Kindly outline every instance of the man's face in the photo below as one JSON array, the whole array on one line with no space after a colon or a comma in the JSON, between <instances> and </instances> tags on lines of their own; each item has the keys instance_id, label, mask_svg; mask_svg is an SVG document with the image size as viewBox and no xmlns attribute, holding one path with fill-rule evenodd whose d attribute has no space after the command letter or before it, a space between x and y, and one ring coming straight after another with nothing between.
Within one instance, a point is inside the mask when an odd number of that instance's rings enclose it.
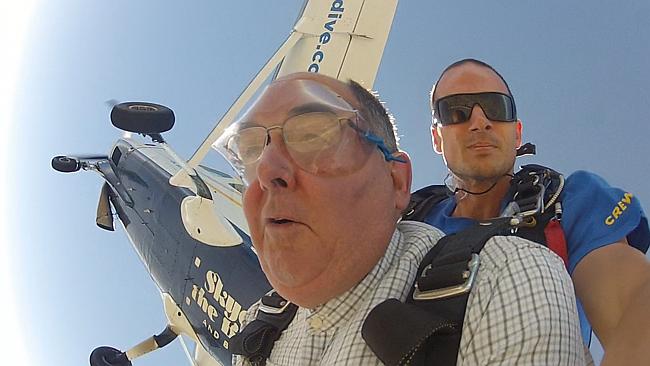
<instances>
[{"instance_id":1,"label":"man's face","mask_svg":"<svg viewBox=\"0 0 650 366\"><path fill-rule=\"evenodd\" d=\"M521 134L522 128L521 121L511 122L502 122L489 120L479 105L475 105L472 110L471 117L468 121L462 123L436 127L432 127L432 134L435 151L442 154L448 167L455 175L464 180L481 181L491 181L512 171L516 155L516 150L521 144ZM509 94L506 85L493 71L486 67L472 63L465 63L448 70L437 85L434 96L435 100L453 94L487 92L498 92Z\"/></svg>"},{"instance_id":2,"label":"man's face","mask_svg":"<svg viewBox=\"0 0 650 366\"><path fill-rule=\"evenodd\" d=\"M243 204L253 243L266 276L277 291L291 301L306 307L314 307L348 290L363 278L383 254L395 227L396 219L407 204L410 185L410 164L386 162L378 149L372 153L365 164L357 171L341 176L321 176L303 171L290 157L279 130L270 130L271 138L256 166L257 174L244 193ZM356 102L346 84L314 74L296 74L273 83L243 118L263 127L282 125L287 119L291 110L314 104L308 96L295 94L297 80L312 79L319 82L322 94L340 99L352 109ZM357 132L346 126L347 132Z\"/></svg>"}]
</instances>

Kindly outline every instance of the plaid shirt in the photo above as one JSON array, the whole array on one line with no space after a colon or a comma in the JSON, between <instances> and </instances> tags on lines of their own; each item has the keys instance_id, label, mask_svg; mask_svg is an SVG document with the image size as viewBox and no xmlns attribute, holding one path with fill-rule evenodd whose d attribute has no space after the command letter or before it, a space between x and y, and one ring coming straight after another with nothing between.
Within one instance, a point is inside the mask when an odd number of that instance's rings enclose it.
<instances>
[{"instance_id":1,"label":"plaid shirt","mask_svg":"<svg viewBox=\"0 0 650 366\"><path fill-rule=\"evenodd\" d=\"M469 296L463 328L457 365L584 365L587 357L581 339L572 283L561 260L545 247L514 236L490 238L480 254L481 263L474 286ZM299 308L295 318L275 344L267 365L382 365L361 337L361 327L370 310L388 298L405 300L414 282L418 266L424 256L443 234L438 230L419 222L406 221L399 224L383 257L359 284L345 293L314 309ZM251 321L257 312L258 303L249 310L246 321ZM248 365L248 361L236 355L233 360L235 365Z\"/></svg>"}]
</instances>

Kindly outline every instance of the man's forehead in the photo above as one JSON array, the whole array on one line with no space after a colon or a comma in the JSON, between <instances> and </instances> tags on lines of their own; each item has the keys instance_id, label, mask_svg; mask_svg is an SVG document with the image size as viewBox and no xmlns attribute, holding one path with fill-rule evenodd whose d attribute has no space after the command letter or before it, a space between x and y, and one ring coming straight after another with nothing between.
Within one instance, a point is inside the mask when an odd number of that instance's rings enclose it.
<instances>
[{"instance_id":1,"label":"man's forehead","mask_svg":"<svg viewBox=\"0 0 650 366\"><path fill-rule=\"evenodd\" d=\"M436 86L435 91L435 96L436 100L444 96L453 94L466 93L489 92L491 91L509 94L507 87L503 81L494 71L487 67L468 62L454 67L446 71Z\"/></svg>"},{"instance_id":2,"label":"man's forehead","mask_svg":"<svg viewBox=\"0 0 650 366\"><path fill-rule=\"evenodd\" d=\"M349 85L342 81L325 75L311 72L297 72L279 78L273 81L270 85L295 82L300 80L313 82L331 90L346 97L350 90Z\"/></svg>"},{"instance_id":3,"label":"man's forehead","mask_svg":"<svg viewBox=\"0 0 650 366\"><path fill-rule=\"evenodd\" d=\"M355 99L348 85L338 80L313 73L296 73L275 80L265 89L241 120L247 122L252 120L284 118L311 111L329 111L354 109Z\"/></svg>"}]
</instances>

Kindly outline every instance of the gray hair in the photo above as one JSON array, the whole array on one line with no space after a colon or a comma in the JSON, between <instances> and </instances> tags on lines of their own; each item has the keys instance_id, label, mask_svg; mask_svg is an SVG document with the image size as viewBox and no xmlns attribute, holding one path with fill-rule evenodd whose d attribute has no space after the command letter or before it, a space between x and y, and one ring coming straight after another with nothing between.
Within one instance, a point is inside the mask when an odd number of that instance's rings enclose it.
<instances>
[{"instance_id":1,"label":"gray hair","mask_svg":"<svg viewBox=\"0 0 650 366\"><path fill-rule=\"evenodd\" d=\"M371 132L383 139L387 147L390 152L397 152L399 139L397 133L397 129L394 116L387 110L382 101L380 101L378 93L367 89L355 81L349 80L348 85L359 103L359 113L363 119L369 123Z\"/></svg>"}]
</instances>

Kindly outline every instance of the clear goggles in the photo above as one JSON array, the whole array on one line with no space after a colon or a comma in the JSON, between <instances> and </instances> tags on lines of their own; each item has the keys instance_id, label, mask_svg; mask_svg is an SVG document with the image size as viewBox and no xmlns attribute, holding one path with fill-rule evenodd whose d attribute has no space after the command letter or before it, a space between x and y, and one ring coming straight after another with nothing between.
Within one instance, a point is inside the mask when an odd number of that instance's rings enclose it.
<instances>
[{"instance_id":1,"label":"clear goggles","mask_svg":"<svg viewBox=\"0 0 650 366\"><path fill-rule=\"evenodd\" d=\"M386 161L406 162L388 149L383 140L372 133L366 121L341 97L323 85L312 80L287 80L275 82L269 86L243 117L228 128L215 144L216 149L226 158L247 186L257 178L257 168L266 147L274 138L281 138L283 148L299 168L311 174L322 176L340 176L349 174L360 169L367 161L373 151L377 148L381 151ZM269 125L268 121L280 123Z\"/></svg>"}]
</instances>

